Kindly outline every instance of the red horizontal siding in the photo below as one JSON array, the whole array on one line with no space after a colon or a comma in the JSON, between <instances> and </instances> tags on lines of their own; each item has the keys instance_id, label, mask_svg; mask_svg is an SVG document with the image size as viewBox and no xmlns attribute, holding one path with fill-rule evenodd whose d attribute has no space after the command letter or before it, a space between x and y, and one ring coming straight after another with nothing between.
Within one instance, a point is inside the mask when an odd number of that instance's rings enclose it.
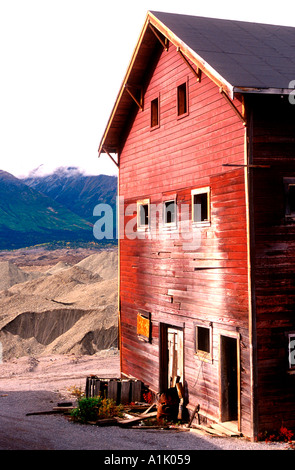
<instances>
[{"instance_id":1,"label":"red horizontal siding","mask_svg":"<svg viewBox=\"0 0 295 470\"><path fill-rule=\"evenodd\" d=\"M120 155L119 193L124 197L125 208L138 200L149 196L151 203L160 205L164 194L171 192L177 195L177 203L191 205L191 189L209 185L211 189L211 224L200 230L201 241L188 249L186 240L181 236L177 239L172 239L167 231L167 237L160 240L156 237L146 240L130 239L126 237L120 241L120 290L122 333L122 373L140 378L155 391L159 389L160 359L159 354L160 334L160 322L175 325L184 323L185 375L190 397L190 407L199 402L210 415L219 417L219 363L218 348L219 334L222 329L240 330L243 338L242 361L244 368L242 383L243 394L241 407L244 411L244 429L249 429L249 411L247 407L250 400L249 384L248 309L248 277L246 211L244 169L234 169L222 166L226 163L244 164L244 129L243 124L212 82L203 74L200 84L172 46L168 52L163 52L147 87L144 98L144 110L137 113ZM194 324L196 320L214 321L214 364L201 363L194 353ZM181 119L176 117L176 83L189 77L189 115ZM137 338L136 330L138 309L145 309L152 314L152 343L144 343ZM150 131L150 101L160 92L160 128ZM185 234L191 236L197 231L189 224ZM241 103L236 101L237 105L241 111ZM188 213L191 219L191 206ZM133 217L126 218L125 223Z\"/></svg>"}]
</instances>

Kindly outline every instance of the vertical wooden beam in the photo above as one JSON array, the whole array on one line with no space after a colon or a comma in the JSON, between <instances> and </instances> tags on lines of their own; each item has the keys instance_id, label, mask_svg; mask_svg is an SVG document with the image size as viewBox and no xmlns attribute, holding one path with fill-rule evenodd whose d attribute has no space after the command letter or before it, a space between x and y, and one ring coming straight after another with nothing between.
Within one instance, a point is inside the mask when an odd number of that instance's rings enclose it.
<instances>
[{"instance_id":1,"label":"vertical wooden beam","mask_svg":"<svg viewBox=\"0 0 295 470\"><path fill-rule=\"evenodd\" d=\"M133 382L132 380L132 391L131 395L132 399L132 402L141 401L142 383L142 382L138 380L134 380Z\"/></svg>"},{"instance_id":2,"label":"vertical wooden beam","mask_svg":"<svg viewBox=\"0 0 295 470\"><path fill-rule=\"evenodd\" d=\"M120 403L125 404L130 403L130 399L131 381L129 380L122 380L121 383L121 398Z\"/></svg>"},{"instance_id":3,"label":"vertical wooden beam","mask_svg":"<svg viewBox=\"0 0 295 470\"><path fill-rule=\"evenodd\" d=\"M238 404L237 402L238 414L238 430L240 433L241 429L241 364L240 345L240 334L238 334L237 337L237 398Z\"/></svg>"},{"instance_id":4,"label":"vertical wooden beam","mask_svg":"<svg viewBox=\"0 0 295 470\"><path fill-rule=\"evenodd\" d=\"M118 269L117 273L118 285L118 346L120 361L120 373L122 377L122 339L121 316L121 273L120 275L121 269L121 246L120 242L121 238L121 229L125 234L124 220L125 222L124 213L125 209L123 204L123 214L121 214L121 209L120 186L120 170L119 172L117 186L117 229L118 251ZM121 227L121 216L123 219L123 227Z\"/></svg>"},{"instance_id":5,"label":"vertical wooden beam","mask_svg":"<svg viewBox=\"0 0 295 470\"><path fill-rule=\"evenodd\" d=\"M253 114L250 110L249 122L247 128L245 128L245 142L244 146L245 150L245 177L246 215L247 221L247 247L248 269L248 296L249 314L248 318L249 338L250 380L250 411L252 440L256 440L258 433L258 418L257 395L257 350L256 327L256 302L253 266L255 244L254 221L253 190L253 172L250 165L253 165Z\"/></svg>"},{"instance_id":6,"label":"vertical wooden beam","mask_svg":"<svg viewBox=\"0 0 295 470\"><path fill-rule=\"evenodd\" d=\"M118 403L120 399L119 390L119 383L115 378L114 380L110 380L108 386L108 398L113 400L117 403Z\"/></svg>"}]
</instances>

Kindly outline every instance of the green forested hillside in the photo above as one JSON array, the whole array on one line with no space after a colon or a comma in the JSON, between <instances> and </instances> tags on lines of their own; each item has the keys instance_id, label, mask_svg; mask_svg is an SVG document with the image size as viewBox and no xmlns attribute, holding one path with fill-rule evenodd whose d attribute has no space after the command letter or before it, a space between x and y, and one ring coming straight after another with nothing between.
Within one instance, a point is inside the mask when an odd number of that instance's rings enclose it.
<instances>
[{"instance_id":1,"label":"green forested hillside","mask_svg":"<svg viewBox=\"0 0 295 470\"><path fill-rule=\"evenodd\" d=\"M28 186L23 182L7 172L0 171L0 249L8 249L56 240L71 240L76 239L89 240L93 239L92 224L53 199Z\"/></svg>"}]
</instances>

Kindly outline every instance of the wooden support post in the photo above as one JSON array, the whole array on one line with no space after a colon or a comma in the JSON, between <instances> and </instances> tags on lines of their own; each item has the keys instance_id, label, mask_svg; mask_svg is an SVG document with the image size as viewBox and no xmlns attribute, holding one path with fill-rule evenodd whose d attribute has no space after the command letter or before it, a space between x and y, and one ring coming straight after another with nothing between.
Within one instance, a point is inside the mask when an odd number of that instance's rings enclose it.
<instances>
[{"instance_id":1,"label":"wooden support post","mask_svg":"<svg viewBox=\"0 0 295 470\"><path fill-rule=\"evenodd\" d=\"M100 380L98 379L96 379L94 389L94 396L99 396L101 391L101 385L102 385Z\"/></svg>"},{"instance_id":2,"label":"wooden support post","mask_svg":"<svg viewBox=\"0 0 295 470\"><path fill-rule=\"evenodd\" d=\"M90 397L89 396L89 385L90 379L88 376L86 379L85 394L86 398Z\"/></svg>"}]
</instances>

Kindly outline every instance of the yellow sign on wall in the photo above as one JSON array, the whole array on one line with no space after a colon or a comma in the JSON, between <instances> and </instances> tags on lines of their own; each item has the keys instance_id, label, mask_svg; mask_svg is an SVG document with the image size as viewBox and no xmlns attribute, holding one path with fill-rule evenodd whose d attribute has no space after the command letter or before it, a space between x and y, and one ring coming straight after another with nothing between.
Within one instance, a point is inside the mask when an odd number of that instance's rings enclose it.
<instances>
[{"instance_id":1,"label":"yellow sign on wall","mask_svg":"<svg viewBox=\"0 0 295 470\"><path fill-rule=\"evenodd\" d=\"M148 341L150 340L151 326L150 315L148 314L144 314L138 313L137 316L137 333L140 338Z\"/></svg>"}]
</instances>

